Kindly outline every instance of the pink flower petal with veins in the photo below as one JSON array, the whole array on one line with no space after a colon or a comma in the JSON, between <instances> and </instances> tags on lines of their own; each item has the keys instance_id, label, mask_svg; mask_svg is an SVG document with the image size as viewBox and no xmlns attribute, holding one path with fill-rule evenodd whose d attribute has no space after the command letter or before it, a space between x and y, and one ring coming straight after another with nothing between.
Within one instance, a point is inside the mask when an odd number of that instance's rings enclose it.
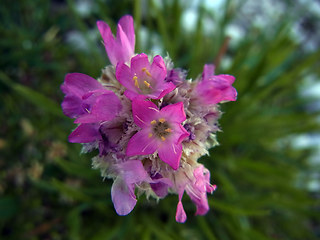
<instances>
[{"instance_id":1,"label":"pink flower petal with veins","mask_svg":"<svg viewBox=\"0 0 320 240\"><path fill-rule=\"evenodd\" d=\"M154 153L157 149L160 142L153 138L149 137L150 130L146 128L147 129L143 129L134 135L130 140L127 146L126 155L129 156L142 155L146 155Z\"/></svg>"},{"instance_id":2,"label":"pink flower petal with veins","mask_svg":"<svg viewBox=\"0 0 320 240\"><path fill-rule=\"evenodd\" d=\"M170 118L170 121L180 123L186 120L186 116L184 111L184 107L182 102L177 102L179 103L172 104L165 107L161 109L161 111L162 115L166 118Z\"/></svg>"},{"instance_id":3,"label":"pink flower petal with veins","mask_svg":"<svg viewBox=\"0 0 320 240\"><path fill-rule=\"evenodd\" d=\"M100 139L101 137L98 130L99 126L100 125L94 124L80 124L69 136L68 138L69 142L76 143L86 143L93 142Z\"/></svg>"},{"instance_id":4,"label":"pink flower petal with veins","mask_svg":"<svg viewBox=\"0 0 320 240\"><path fill-rule=\"evenodd\" d=\"M158 149L158 153L159 157L162 161L166 163L170 166L175 170L177 170L178 169L182 153L182 146L181 144L169 143L167 144L162 144Z\"/></svg>"},{"instance_id":5,"label":"pink flower petal with veins","mask_svg":"<svg viewBox=\"0 0 320 240\"><path fill-rule=\"evenodd\" d=\"M136 99L132 104L132 113L134 120L134 121L139 127L143 128L149 126L151 121L155 119L158 115L160 111L159 111L157 107L153 102L149 101L140 100Z\"/></svg>"}]
</instances>

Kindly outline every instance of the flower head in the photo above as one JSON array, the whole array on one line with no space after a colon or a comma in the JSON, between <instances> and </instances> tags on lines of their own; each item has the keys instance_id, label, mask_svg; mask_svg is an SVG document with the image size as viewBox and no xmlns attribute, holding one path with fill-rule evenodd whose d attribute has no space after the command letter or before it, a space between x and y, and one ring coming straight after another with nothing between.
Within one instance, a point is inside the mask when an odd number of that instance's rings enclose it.
<instances>
[{"instance_id":1,"label":"flower head","mask_svg":"<svg viewBox=\"0 0 320 240\"><path fill-rule=\"evenodd\" d=\"M105 48L109 58L112 65L116 66L118 62L126 62L130 61L130 58L134 55L135 43L135 37L133 21L132 17L128 15L124 15L119 21L117 29L117 35L115 39L108 24L102 21L98 21L97 24L99 30L104 42Z\"/></svg>"},{"instance_id":2,"label":"flower head","mask_svg":"<svg viewBox=\"0 0 320 240\"><path fill-rule=\"evenodd\" d=\"M121 61L117 66L116 71L116 77L121 84L127 88L125 94L128 98L132 100L138 97L143 99L146 98L159 99L168 93L172 91L175 87L174 83L169 82L165 82L165 78L167 73L164 61L163 61L162 57L158 55L154 57L152 64L150 64L147 54L142 53L132 58L130 67Z\"/></svg>"},{"instance_id":3,"label":"flower head","mask_svg":"<svg viewBox=\"0 0 320 240\"><path fill-rule=\"evenodd\" d=\"M199 82L194 90L193 98L195 98L198 103L203 104L209 105L216 104L223 101L235 101L237 97L237 92L232 85L235 79L232 75L214 75L214 65L206 64L204 67L204 69L201 81Z\"/></svg>"},{"instance_id":4,"label":"flower head","mask_svg":"<svg viewBox=\"0 0 320 240\"><path fill-rule=\"evenodd\" d=\"M196 215L203 215L210 211L206 193L212 193L216 187L210 184L210 171L197 161L202 156L209 153L209 148L217 145L216 133L219 129L218 120L221 115L219 108L219 103L236 100L237 92L232 86L235 78L229 75L214 75L214 65L205 65L202 76L193 82L187 78L187 71L175 67L168 55L165 59L158 55L151 60L145 53L135 55L134 51L135 43L135 37L133 21L132 17L127 15L121 18L118 25L116 38L113 36L109 26L104 21L98 21L97 25L104 41L104 44L112 66L108 66L103 69L101 78L96 80L84 74L78 73L67 74L61 88L65 96L62 105L63 113L74 120L78 126L69 136L69 142L83 143L83 152L88 152L98 148L99 152L93 159L93 167L100 169L103 178L110 178L114 181L111 190L111 196L116 212L120 215L126 215L130 213L137 203L136 188L139 195L145 192L147 199L151 196L157 199L163 198L169 193L174 193L178 195L178 202L176 212L176 221L182 223L186 221L187 215L183 207L182 198L185 192L196 206Z\"/></svg>"},{"instance_id":5,"label":"flower head","mask_svg":"<svg viewBox=\"0 0 320 240\"><path fill-rule=\"evenodd\" d=\"M185 115L182 103L178 103L167 106L159 110L155 104L150 101L138 100L134 100L132 103L132 110L134 121L141 129L129 141L126 152L127 156L144 155L152 154L157 151L160 159L161 160L169 165L175 170L178 168L182 152L182 141L190 134L182 127L181 123L186 120L186 115Z\"/></svg>"}]
</instances>

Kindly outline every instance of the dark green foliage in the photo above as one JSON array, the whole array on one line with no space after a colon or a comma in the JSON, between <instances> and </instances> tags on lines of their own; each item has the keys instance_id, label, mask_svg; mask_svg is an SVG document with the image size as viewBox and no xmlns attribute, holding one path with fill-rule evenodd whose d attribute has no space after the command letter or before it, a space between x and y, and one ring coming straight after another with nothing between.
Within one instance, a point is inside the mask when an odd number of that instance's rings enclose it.
<instances>
[{"instance_id":1,"label":"dark green foliage","mask_svg":"<svg viewBox=\"0 0 320 240\"><path fill-rule=\"evenodd\" d=\"M226 35L226 27L234 20L244 1L227 1L219 13L207 10L202 4L198 8L198 19L194 31L184 31L181 16L188 6L187 1L164 1L160 5L155 1L93 1L90 15L80 14L74 1L15 1L3 0L0 9L0 92L1 96L0 135L0 239L95 239L217 239L221 240L240 239L247 240L284 239L319 239L319 192L312 192L308 187L312 174L319 171L319 166L311 165L309 159L313 152L311 148L295 149L290 141L297 134L319 133L318 111L306 111L306 106L314 100L301 96L298 92L306 77L312 75L319 79L319 67L320 51L307 52L288 35L294 23L300 20L300 12L287 7L289 14L283 16L281 21L262 30L249 25L247 34L241 41L221 51ZM67 72L80 72L96 77L100 76L100 71L108 62L95 22L100 19L106 20L114 30L117 21L123 14L133 14L137 33L143 27L149 30L146 40L138 33L136 52L148 52L153 44L150 34L158 36L163 46L162 56L168 52L175 62L176 66L190 69L188 77L195 77L202 72L203 64L214 61L220 52L225 57L231 57L231 66L221 64L216 73L227 73L236 76L235 86L239 94L237 102L227 103L222 106L223 115L220 121L223 132L218 134L219 146L210 151L211 155L200 160L212 172L212 182L218 185L217 192L208 197L211 210L207 215L194 217L195 208L187 196L183 200L188 219L184 225L176 223L174 217L178 197L173 195L157 203L154 199L147 200L142 196L131 214L124 217L117 216L113 208L110 193L112 181L101 179L98 171L91 169L91 154L80 155L81 145L67 143L67 136L75 126L70 119L63 116L60 106L63 96L59 88ZM204 33L204 17L217 23L215 31ZM75 31L83 38L83 45L67 38Z\"/></svg>"}]
</instances>

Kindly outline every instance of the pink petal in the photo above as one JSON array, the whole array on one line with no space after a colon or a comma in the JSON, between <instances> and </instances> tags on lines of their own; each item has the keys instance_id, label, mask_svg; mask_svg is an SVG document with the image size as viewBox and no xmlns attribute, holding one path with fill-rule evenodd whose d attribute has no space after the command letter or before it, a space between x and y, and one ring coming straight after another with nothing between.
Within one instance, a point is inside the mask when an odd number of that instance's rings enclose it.
<instances>
[{"instance_id":1,"label":"pink petal","mask_svg":"<svg viewBox=\"0 0 320 240\"><path fill-rule=\"evenodd\" d=\"M98 21L97 24L99 30L102 36L108 56L112 65L116 66L118 62L129 62L131 57L134 55L135 39L133 20L131 16L124 16L119 20L117 31L117 36L115 40L111 31L109 25L102 21Z\"/></svg>"},{"instance_id":2,"label":"pink petal","mask_svg":"<svg viewBox=\"0 0 320 240\"><path fill-rule=\"evenodd\" d=\"M133 50L131 44L129 41L127 37L120 24L118 24L117 33L117 55L117 61L120 62L129 62L131 58L134 54L134 48Z\"/></svg>"},{"instance_id":3,"label":"pink petal","mask_svg":"<svg viewBox=\"0 0 320 240\"><path fill-rule=\"evenodd\" d=\"M205 81L201 81L196 88L196 94L198 94L194 97L199 100L204 104L216 104L223 101L235 101L237 97L237 92L234 87L232 87L230 83L227 81L232 81L231 78L227 79L226 81L225 76L221 78L217 76L213 76L210 80Z\"/></svg>"},{"instance_id":4,"label":"pink petal","mask_svg":"<svg viewBox=\"0 0 320 240\"><path fill-rule=\"evenodd\" d=\"M167 73L165 64L163 59L160 55L156 55L158 56L155 56L152 63L150 68L150 72L153 78L157 81L163 81L165 78Z\"/></svg>"},{"instance_id":5,"label":"pink petal","mask_svg":"<svg viewBox=\"0 0 320 240\"><path fill-rule=\"evenodd\" d=\"M114 37L109 26L105 22L101 21L97 21L97 26L103 39L106 51L110 61L112 64L112 65L116 66L117 62L117 52L118 50L115 41Z\"/></svg>"},{"instance_id":6,"label":"pink petal","mask_svg":"<svg viewBox=\"0 0 320 240\"><path fill-rule=\"evenodd\" d=\"M190 133L180 124L176 124L179 126L175 127L174 131L176 135L177 134L179 137L176 143L178 144L182 143L182 141L188 137L189 137Z\"/></svg>"},{"instance_id":7,"label":"pink petal","mask_svg":"<svg viewBox=\"0 0 320 240\"><path fill-rule=\"evenodd\" d=\"M127 65L122 62L120 63L118 63L116 69L116 79L125 87L130 90L135 92L137 91L135 86L134 85L133 77L134 75L131 71L131 70Z\"/></svg>"},{"instance_id":8,"label":"pink petal","mask_svg":"<svg viewBox=\"0 0 320 240\"><path fill-rule=\"evenodd\" d=\"M150 139L149 135L150 131L149 129L142 129L142 130L138 132L130 139L128 144L127 146L126 155L129 156L142 155L146 155L154 153L158 147L158 143L155 139L151 137Z\"/></svg>"},{"instance_id":9,"label":"pink petal","mask_svg":"<svg viewBox=\"0 0 320 240\"><path fill-rule=\"evenodd\" d=\"M107 121L111 120L118 114L122 107L120 101L116 95L112 92L108 90L109 93L104 94L97 97L96 101L92 107L91 112L87 114L81 116L75 120L75 123L91 123L103 121Z\"/></svg>"},{"instance_id":10,"label":"pink petal","mask_svg":"<svg viewBox=\"0 0 320 240\"><path fill-rule=\"evenodd\" d=\"M61 85L61 90L66 94L71 94L76 96L80 98L85 94L90 91L96 90L99 89L103 89L103 87L98 81L91 77L87 75L80 73L70 73L65 76L65 80L62 86Z\"/></svg>"},{"instance_id":11,"label":"pink petal","mask_svg":"<svg viewBox=\"0 0 320 240\"><path fill-rule=\"evenodd\" d=\"M187 217L185 212L183 208L183 206L181 201L179 201L177 206L176 215L175 217L177 222L182 223L184 223L186 221Z\"/></svg>"},{"instance_id":12,"label":"pink petal","mask_svg":"<svg viewBox=\"0 0 320 240\"><path fill-rule=\"evenodd\" d=\"M124 180L128 185L134 183L136 183L148 180L149 181L151 180L143 166L140 160L131 160L120 164L120 167L122 171L122 175Z\"/></svg>"},{"instance_id":13,"label":"pink petal","mask_svg":"<svg viewBox=\"0 0 320 240\"><path fill-rule=\"evenodd\" d=\"M74 118L79 116L85 113L84 109L82 107L82 102L80 98L76 96L72 95L71 96L67 95L64 99L61 105L62 109L63 109L63 113L67 116L71 118Z\"/></svg>"},{"instance_id":14,"label":"pink petal","mask_svg":"<svg viewBox=\"0 0 320 240\"><path fill-rule=\"evenodd\" d=\"M182 102L177 102L179 103L172 104L165 107L161 109L161 113L164 117L166 119L170 119L170 123L171 122L181 123L186 120L186 116L184 111L184 107Z\"/></svg>"},{"instance_id":15,"label":"pink petal","mask_svg":"<svg viewBox=\"0 0 320 240\"><path fill-rule=\"evenodd\" d=\"M195 215L204 215L209 211L208 200L207 202L207 197L206 195L199 201L201 202L195 202L197 210L196 211Z\"/></svg>"},{"instance_id":16,"label":"pink petal","mask_svg":"<svg viewBox=\"0 0 320 240\"><path fill-rule=\"evenodd\" d=\"M101 137L98 130L99 126L98 124L80 124L69 136L68 138L69 142L76 143L86 143L93 142L100 139Z\"/></svg>"},{"instance_id":17,"label":"pink petal","mask_svg":"<svg viewBox=\"0 0 320 240\"><path fill-rule=\"evenodd\" d=\"M164 89L157 98L153 98L155 99L159 99L163 97L167 94L169 93L177 87L171 82L168 83L164 83L162 87L160 88Z\"/></svg>"},{"instance_id":18,"label":"pink petal","mask_svg":"<svg viewBox=\"0 0 320 240\"><path fill-rule=\"evenodd\" d=\"M150 67L150 65L147 55L143 53L137 55L131 59L131 68L134 73L136 73L137 77L139 78L143 77L144 73L142 70L144 68L146 68L148 71Z\"/></svg>"},{"instance_id":19,"label":"pink petal","mask_svg":"<svg viewBox=\"0 0 320 240\"><path fill-rule=\"evenodd\" d=\"M166 142L166 143L161 145L158 149L158 153L160 160L161 160L166 163L170 166L175 170L177 170L179 166L182 153L182 145L180 144L176 144L172 142Z\"/></svg>"},{"instance_id":20,"label":"pink petal","mask_svg":"<svg viewBox=\"0 0 320 240\"><path fill-rule=\"evenodd\" d=\"M216 75L215 77L222 79L230 84L230 85L234 83L235 79L235 77L231 75L222 74L220 75Z\"/></svg>"},{"instance_id":21,"label":"pink petal","mask_svg":"<svg viewBox=\"0 0 320 240\"><path fill-rule=\"evenodd\" d=\"M156 105L150 101L145 101L140 99L136 99L132 101L132 113L134 120L134 121L139 127L143 128L149 126L151 121L156 119L159 113L159 111Z\"/></svg>"},{"instance_id":22,"label":"pink petal","mask_svg":"<svg viewBox=\"0 0 320 240\"><path fill-rule=\"evenodd\" d=\"M215 66L212 64L205 64L203 72L203 80L207 80L212 76L214 75Z\"/></svg>"},{"instance_id":23,"label":"pink petal","mask_svg":"<svg viewBox=\"0 0 320 240\"><path fill-rule=\"evenodd\" d=\"M152 189L157 196L161 198L165 197L168 193L168 188L173 186L173 185L172 181L168 178L163 178L161 174L158 173L154 176L152 176L152 180L153 181L149 182Z\"/></svg>"},{"instance_id":24,"label":"pink petal","mask_svg":"<svg viewBox=\"0 0 320 240\"><path fill-rule=\"evenodd\" d=\"M135 39L134 24L132 16L128 15L126 15L122 17L121 18L119 21L119 24L125 33L129 41L131 48L134 52L135 46Z\"/></svg>"},{"instance_id":25,"label":"pink petal","mask_svg":"<svg viewBox=\"0 0 320 240\"><path fill-rule=\"evenodd\" d=\"M135 206L137 201L135 196L134 193L134 185L130 183L129 187L126 183L124 183L122 179L118 178L114 181L114 182L112 186L111 193L111 197L116 211L118 215L126 215L130 213L133 209Z\"/></svg>"}]
</instances>

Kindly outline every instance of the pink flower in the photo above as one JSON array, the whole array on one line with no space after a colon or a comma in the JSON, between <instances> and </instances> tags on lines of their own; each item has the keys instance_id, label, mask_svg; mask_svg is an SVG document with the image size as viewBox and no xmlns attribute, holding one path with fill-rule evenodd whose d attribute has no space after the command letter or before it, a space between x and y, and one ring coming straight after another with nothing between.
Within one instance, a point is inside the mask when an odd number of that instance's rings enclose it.
<instances>
[{"instance_id":1,"label":"pink flower","mask_svg":"<svg viewBox=\"0 0 320 240\"><path fill-rule=\"evenodd\" d=\"M116 211L119 215L127 215L132 211L136 204L137 200L134 192L135 188L135 184L145 181L150 179L142 164L140 160L130 160L116 165L116 172L117 176L112 186L111 193L112 200Z\"/></svg>"},{"instance_id":2,"label":"pink flower","mask_svg":"<svg viewBox=\"0 0 320 240\"><path fill-rule=\"evenodd\" d=\"M130 15L124 15L119 21L117 29L117 35L115 39L110 28L106 23L102 21L98 21L97 24L99 30L104 42L105 48L109 58L112 65L116 66L118 62L128 62L134 54L135 44L135 37L133 19Z\"/></svg>"},{"instance_id":3,"label":"pink flower","mask_svg":"<svg viewBox=\"0 0 320 240\"><path fill-rule=\"evenodd\" d=\"M155 104L150 101L138 100L134 100L132 103L132 111L134 122L142 129L134 135L129 141L126 152L127 156L144 155L152 154L157 151L160 159L161 160L171 166L174 170L178 169L182 152L182 141L190 135L183 127L181 123L186 120L186 116L184 112L183 103L181 102L167 106L159 110Z\"/></svg>"},{"instance_id":4,"label":"pink flower","mask_svg":"<svg viewBox=\"0 0 320 240\"><path fill-rule=\"evenodd\" d=\"M112 186L111 193L112 200L116 211L119 215L127 215L132 211L136 204L137 200L134 192L135 190L135 185L140 183L145 182L149 183L153 185L157 188L156 194L165 192L167 188L172 186L173 184L169 179L160 177L155 179L152 179L144 168L143 164L138 160L129 160L121 163L115 166L115 173L117 176ZM164 197L162 194L160 197Z\"/></svg>"},{"instance_id":5,"label":"pink flower","mask_svg":"<svg viewBox=\"0 0 320 240\"><path fill-rule=\"evenodd\" d=\"M190 184L187 184L185 190L186 192L197 207L196 215L204 215L208 212L209 208L207 198L207 193L208 193L212 194L214 190L215 192L216 187L215 185L211 185L210 182L210 173L208 169L207 169L203 167L205 166L201 165L199 167L195 169L193 173L194 177L194 181Z\"/></svg>"},{"instance_id":6,"label":"pink flower","mask_svg":"<svg viewBox=\"0 0 320 240\"><path fill-rule=\"evenodd\" d=\"M145 99L145 98L160 99L165 95L173 90L176 86L171 82L165 82L166 73L167 75L165 64L161 56L158 55L154 57L152 64L150 65L147 54L143 53L131 58L131 65L129 68L125 63L121 62L116 66L116 78L121 84L127 88L125 94L128 98L132 100L138 97Z\"/></svg>"},{"instance_id":7,"label":"pink flower","mask_svg":"<svg viewBox=\"0 0 320 240\"><path fill-rule=\"evenodd\" d=\"M178 191L179 193L179 201L177 206L176 215L176 221L183 223L186 219L186 215L184 211L183 206L181 201L184 191L187 193L196 206L197 210L195 215L204 215L208 212L209 208L207 198L207 193L211 193L216 190L216 185L210 185L210 173L208 169L203 167L205 166L201 165L193 171L193 177L187 178L185 179L185 183L180 186Z\"/></svg>"},{"instance_id":8,"label":"pink flower","mask_svg":"<svg viewBox=\"0 0 320 240\"><path fill-rule=\"evenodd\" d=\"M113 92L105 89L99 82L87 75L79 73L66 74L65 80L61 88L66 95L62 103L62 107L64 114L72 118L76 118L75 123L80 123L80 125L70 134L69 139L70 142L85 143L92 142L101 138L99 132L99 123L105 121L110 121L118 114L122 107L119 99Z\"/></svg>"},{"instance_id":9,"label":"pink flower","mask_svg":"<svg viewBox=\"0 0 320 240\"><path fill-rule=\"evenodd\" d=\"M206 64L204 68L202 79L197 85L193 93L193 99L202 104L208 104L206 105L216 104L223 101L235 101L237 97L237 92L232 85L235 79L232 75L214 75L214 65Z\"/></svg>"}]
</instances>

